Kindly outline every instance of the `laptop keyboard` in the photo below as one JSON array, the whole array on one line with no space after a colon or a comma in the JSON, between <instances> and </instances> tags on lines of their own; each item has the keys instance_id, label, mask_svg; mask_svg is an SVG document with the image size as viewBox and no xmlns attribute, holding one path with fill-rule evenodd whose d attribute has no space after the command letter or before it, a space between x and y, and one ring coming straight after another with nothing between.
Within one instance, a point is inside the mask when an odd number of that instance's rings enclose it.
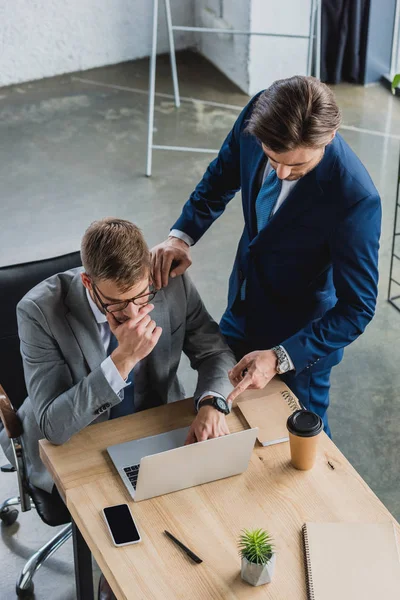
<instances>
[{"instance_id":1,"label":"laptop keyboard","mask_svg":"<svg viewBox=\"0 0 400 600\"><path fill-rule=\"evenodd\" d=\"M124 470L134 490L136 490L136 488L138 476L140 464L136 464L138 465L133 465L129 467L124 468Z\"/></svg>"}]
</instances>

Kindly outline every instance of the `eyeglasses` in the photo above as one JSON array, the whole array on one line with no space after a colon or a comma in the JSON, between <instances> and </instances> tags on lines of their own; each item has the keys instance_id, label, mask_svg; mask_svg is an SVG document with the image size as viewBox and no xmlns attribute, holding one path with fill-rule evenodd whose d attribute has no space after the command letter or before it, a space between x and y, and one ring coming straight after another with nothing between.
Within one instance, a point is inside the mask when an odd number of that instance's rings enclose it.
<instances>
[{"instance_id":1,"label":"eyeglasses","mask_svg":"<svg viewBox=\"0 0 400 600\"><path fill-rule=\"evenodd\" d=\"M149 291L141 294L132 298L121 301L117 301L110 303L104 303L101 299L99 295L99 288L92 281L92 288L95 296L105 312L114 313L122 311L126 309L130 303L132 303L138 306L142 306L148 304L155 296L157 292L151 284L148 287Z\"/></svg>"}]
</instances>

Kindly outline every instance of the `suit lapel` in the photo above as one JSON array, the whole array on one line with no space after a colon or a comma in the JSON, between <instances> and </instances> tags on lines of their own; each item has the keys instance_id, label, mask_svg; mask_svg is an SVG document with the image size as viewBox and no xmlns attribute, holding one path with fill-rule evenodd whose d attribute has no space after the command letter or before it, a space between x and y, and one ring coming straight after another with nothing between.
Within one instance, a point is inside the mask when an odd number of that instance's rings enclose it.
<instances>
[{"instance_id":1,"label":"suit lapel","mask_svg":"<svg viewBox=\"0 0 400 600\"><path fill-rule=\"evenodd\" d=\"M254 168L252 168L252 172L250 184L250 201L248 205L248 212L247 217L250 229L250 239L254 239L257 235L257 227L255 206L257 197L260 189L260 171L266 163L266 157L260 144L256 144L253 158L254 164Z\"/></svg>"},{"instance_id":2,"label":"suit lapel","mask_svg":"<svg viewBox=\"0 0 400 600\"><path fill-rule=\"evenodd\" d=\"M317 167L301 179L291 191L283 204L272 217L268 224L258 233L250 243L249 247L255 249L258 247L264 246L266 241L272 239L274 235L281 234L290 221L298 218L303 213L309 210L312 206L324 194L317 180Z\"/></svg>"},{"instance_id":3,"label":"suit lapel","mask_svg":"<svg viewBox=\"0 0 400 600\"><path fill-rule=\"evenodd\" d=\"M65 302L69 310L66 315L68 322L82 352L91 372L97 368L106 357L99 330L92 311L87 300L85 289L82 283L79 271L74 277L71 283Z\"/></svg>"}]
</instances>

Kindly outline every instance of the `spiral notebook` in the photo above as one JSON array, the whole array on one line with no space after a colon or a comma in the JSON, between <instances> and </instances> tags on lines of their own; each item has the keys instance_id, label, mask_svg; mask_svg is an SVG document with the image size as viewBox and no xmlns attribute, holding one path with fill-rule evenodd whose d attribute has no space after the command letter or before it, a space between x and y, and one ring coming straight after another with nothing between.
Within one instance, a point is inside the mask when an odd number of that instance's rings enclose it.
<instances>
[{"instance_id":1,"label":"spiral notebook","mask_svg":"<svg viewBox=\"0 0 400 600\"><path fill-rule=\"evenodd\" d=\"M241 400L236 403L251 428L258 427L259 430L257 439L263 446L267 446L288 441L288 432L286 426L287 418L296 410L301 408L296 398L287 391L278 392L267 396L260 392L254 397Z\"/></svg>"},{"instance_id":2,"label":"spiral notebook","mask_svg":"<svg viewBox=\"0 0 400 600\"><path fill-rule=\"evenodd\" d=\"M395 528L392 522L382 524L362 523L305 523L302 530L303 534L308 600L400 600L400 561Z\"/></svg>"}]
</instances>

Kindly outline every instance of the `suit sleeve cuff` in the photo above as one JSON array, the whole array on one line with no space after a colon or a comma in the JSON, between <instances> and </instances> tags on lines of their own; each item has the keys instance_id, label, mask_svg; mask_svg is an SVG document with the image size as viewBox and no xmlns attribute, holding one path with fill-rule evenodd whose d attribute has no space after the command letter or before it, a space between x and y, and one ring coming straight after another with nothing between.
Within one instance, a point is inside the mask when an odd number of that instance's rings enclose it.
<instances>
[{"instance_id":1,"label":"suit sleeve cuff","mask_svg":"<svg viewBox=\"0 0 400 600\"><path fill-rule=\"evenodd\" d=\"M216 392L210 390L205 392L197 399L195 399L195 406L196 414L198 411L200 402L203 399L207 396L213 396L218 397L224 400L226 400L226 398L222 395L220 393Z\"/></svg>"},{"instance_id":2,"label":"suit sleeve cuff","mask_svg":"<svg viewBox=\"0 0 400 600\"><path fill-rule=\"evenodd\" d=\"M172 229L170 232L168 237L175 237L182 240L190 246L194 246L194 240L188 235L182 231L181 231L177 229Z\"/></svg>"},{"instance_id":3,"label":"suit sleeve cuff","mask_svg":"<svg viewBox=\"0 0 400 600\"><path fill-rule=\"evenodd\" d=\"M100 364L104 376L115 394L119 395L122 389L129 385L129 382L126 382L123 378L112 360L111 356L109 356Z\"/></svg>"}]
</instances>

